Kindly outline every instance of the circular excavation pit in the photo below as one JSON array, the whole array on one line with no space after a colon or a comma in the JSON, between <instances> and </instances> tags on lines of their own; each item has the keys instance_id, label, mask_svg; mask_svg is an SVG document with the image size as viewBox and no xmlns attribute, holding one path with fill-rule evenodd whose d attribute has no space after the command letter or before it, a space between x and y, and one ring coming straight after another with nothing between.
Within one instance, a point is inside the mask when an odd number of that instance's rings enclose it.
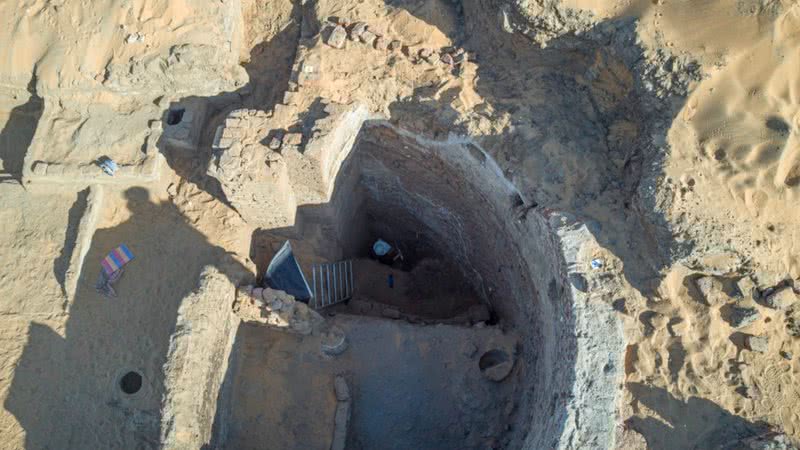
<instances>
[{"instance_id":1,"label":"circular excavation pit","mask_svg":"<svg viewBox=\"0 0 800 450\"><path fill-rule=\"evenodd\" d=\"M216 173L230 201L248 222L262 226L254 235L251 256L261 272L284 241L289 240L310 284L313 264L353 260L354 292L349 302L318 308L323 316L347 335L348 350L336 357L322 356L314 336L298 340L254 324L243 324L237 337L238 366L232 370L231 421L227 435L217 438L233 446L256 446L271 441L275 449L299 445L327 447L332 436L307 425L310 421L346 437L342 448L556 448L570 441L601 447L612 439L615 386L621 333L609 307L583 304L586 294L572 287L580 245L589 238L585 226L554 213L548 218L529 206L491 158L475 144L466 140L430 141L380 121L351 121L345 113L336 130L325 134L341 141L310 142L302 153L286 151L269 165L268 175L245 183L229 170L223 153ZM402 251L403 258L388 266L369 257L375 239L383 239ZM339 430L340 402L333 397L333 379L338 375L349 382L346 431ZM588 344L595 353L578 363L576 356ZM589 407L596 412L577 419L578 410ZM264 432L253 432L256 417L261 417ZM581 343L575 335L599 334Z\"/></svg>"},{"instance_id":2,"label":"circular excavation pit","mask_svg":"<svg viewBox=\"0 0 800 450\"><path fill-rule=\"evenodd\" d=\"M142 385L142 377L140 373L133 371L128 372L120 379L119 384L120 389L126 394L131 395L137 393L141 389Z\"/></svg>"}]
</instances>

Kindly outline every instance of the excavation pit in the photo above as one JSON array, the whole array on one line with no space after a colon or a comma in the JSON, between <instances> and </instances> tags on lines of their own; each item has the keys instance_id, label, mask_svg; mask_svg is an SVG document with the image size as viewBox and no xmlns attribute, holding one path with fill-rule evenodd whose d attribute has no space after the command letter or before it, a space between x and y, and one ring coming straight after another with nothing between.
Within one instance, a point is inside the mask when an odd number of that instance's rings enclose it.
<instances>
[{"instance_id":1,"label":"excavation pit","mask_svg":"<svg viewBox=\"0 0 800 450\"><path fill-rule=\"evenodd\" d=\"M120 389L126 394L131 395L137 393L141 389L142 385L142 377L140 373L133 371L128 372L120 379L119 384Z\"/></svg>"},{"instance_id":2,"label":"excavation pit","mask_svg":"<svg viewBox=\"0 0 800 450\"><path fill-rule=\"evenodd\" d=\"M263 225L253 236L251 255L261 274L276 251L288 239L308 279L313 264L353 260L355 290L351 301L320 310L328 323L346 331L348 350L334 358L324 354L312 337L290 337L250 324L241 326L232 353L226 402L217 407L227 414L216 441L245 446L266 445L270 436L288 436L307 447L328 447L337 422L333 381L338 374L349 378L353 398L345 448L550 448L591 428L590 440L608 439L613 428L613 385L609 382L598 383L595 371L608 365L614 369L599 377L612 378L617 372L616 352L599 352L581 363L575 361L580 345L575 334L593 331L596 324L576 320L575 296L584 296L568 282L575 273L578 248L589 235L584 226L557 215L547 218L540 214L506 178L495 162L477 144L463 139L430 140L384 122L353 120L353 112L334 120L334 129L309 142L302 152L281 151L283 157L269 164L266 176L252 175L245 183L242 176L225 169L230 162L223 152L216 174L231 203L249 223ZM402 249L405 261L389 266L369 258L369 250L378 237ZM578 424L573 417L578 409L590 405L610 412ZM605 325L594 348L617 344L617 328ZM610 306L579 307L601 322L614 314ZM565 251L562 239L574 247ZM392 380L376 386L376 380Z\"/></svg>"}]
</instances>

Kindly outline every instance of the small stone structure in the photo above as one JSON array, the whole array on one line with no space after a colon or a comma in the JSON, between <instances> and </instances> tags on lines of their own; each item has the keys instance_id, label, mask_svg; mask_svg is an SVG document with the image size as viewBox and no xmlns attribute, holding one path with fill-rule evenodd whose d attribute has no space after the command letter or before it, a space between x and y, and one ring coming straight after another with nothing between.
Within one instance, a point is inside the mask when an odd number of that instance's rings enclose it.
<instances>
[{"instance_id":1,"label":"small stone structure","mask_svg":"<svg viewBox=\"0 0 800 450\"><path fill-rule=\"evenodd\" d=\"M165 112L163 122L163 130L162 139L168 144L174 147L191 150L196 148L198 144L203 124L205 123L205 113L206 107L205 102L199 99L190 99L171 105Z\"/></svg>"}]
</instances>

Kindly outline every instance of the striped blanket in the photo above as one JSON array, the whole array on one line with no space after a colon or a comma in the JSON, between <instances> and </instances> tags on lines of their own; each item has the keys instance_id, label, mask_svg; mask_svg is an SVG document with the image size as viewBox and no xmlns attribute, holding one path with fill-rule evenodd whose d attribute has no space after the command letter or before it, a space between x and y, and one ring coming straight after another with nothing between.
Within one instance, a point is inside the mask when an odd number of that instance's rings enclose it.
<instances>
[{"instance_id":1,"label":"striped blanket","mask_svg":"<svg viewBox=\"0 0 800 450\"><path fill-rule=\"evenodd\" d=\"M110 276L121 268L130 261L134 259L134 256L125 244L123 244L112 250L101 262L101 265L106 275Z\"/></svg>"}]
</instances>

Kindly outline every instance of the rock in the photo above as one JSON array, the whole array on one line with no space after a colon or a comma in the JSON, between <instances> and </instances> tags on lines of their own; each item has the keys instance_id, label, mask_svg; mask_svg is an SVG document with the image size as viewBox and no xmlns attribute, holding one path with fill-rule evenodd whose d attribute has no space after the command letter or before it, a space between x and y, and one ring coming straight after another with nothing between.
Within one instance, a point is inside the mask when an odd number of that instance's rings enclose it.
<instances>
[{"instance_id":1,"label":"rock","mask_svg":"<svg viewBox=\"0 0 800 450\"><path fill-rule=\"evenodd\" d=\"M288 145L295 146L299 146L302 142L303 137L302 133L289 133L287 134L286 134L283 141Z\"/></svg>"},{"instance_id":2,"label":"rock","mask_svg":"<svg viewBox=\"0 0 800 450\"><path fill-rule=\"evenodd\" d=\"M723 313L723 318L734 328L743 328L755 322L760 317L760 313L754 308L746 308L734 306L729 306Z\"/></svg>"},{"instance_id":3,"label":"rock","mask_svg":"<svg viewBox=\"0 0 800 450\"><path fill-rule=\"evenodd\" d=\"M742 294L745 299L749 299L760 300L757 287L755 283L751 278L746 276L739 279L736 283L737 290Z\"/></svg>"},{"instance_id":4,"label":"rock","mask_svg":"<svg viewBox=\"0 0 800 450\"><path fill-rule=\"evenodd\" d=\"M129 34L126 39L126 43L130 44L135 43L140 43L144 42L146 36L142 34L137 32L135 33Z\"/></svg>"},{"instance_id":5,"label":"rock","mask_svg":"<svg viewBox=\"0 0 800 450\"><path fill-rule=\"evenodd\" d=\"M348 347L346 336L344 332L337 327L333 327L322 335L321 349L324 354L331 356L336 356L342 354Z\"/></svg>"},{"instance_id":6,"label":"rock","mask_svg":"<svg viewBox=\"0 0 800 450\"><path fill-rule=\"evenodd\" d=\"M387 49L387 45L388 45L387 41L384 37L380 36L379 36L375 39L374 46L376 50L378 50L383 51Z\"/></svg>"},{"instance_id":7,"label":"rock","mask_svg":"<svg viewBox=\"0 0 800 450\"><path fill-rule=\"evenodd\" d=\"M47 170L47 163L46 163L39 161L35 162L32 168L33 173L37 175L45 175Z\"/></svg>"},{"instance_id":8,"label":"rock","mask_svg":"<svg viewBox=\"0 0 800 450\"><path fill-rule=\"evenodd\" d=\"M423 59L429 62L431 61L433 55L433 51L431 49L427 48L421 48L418 52L418 56Z\"/></svg>"},{"instance_id":9,"label":"rock","mask_svg":"<svg viewBox=\"0 0 800 450\"><path fill-rule=\"evenodd\" d=\"M747 336L747 345L750 350L761 353L766 353L768 349L768 338L763 336Z\"/></svg>"},{"instance_id":10,"label":"rock","mask_svg":"<svg viewBox=\"0 0 800 450\"><path fill-rule=\"evenodd\" d=\"M793 356L793 355L791 352L787 351L780 351L779 353L781 356L782 357L787 360L792 360Z\"/></svg>"},{"instance_id":11,"label":"rock","mask_svg":"<svg viewBox=\"0 0 800 450\"><path fill-rule=\"evenodd\" d=\"M275 135L270 141L268 145L269 148L276 151L280 150L280 149L282 145L282 140L276 136Z\"/></svg>"},{"instance_id":12,"label":"rock","mask_svg":"<svg viewBox=\"0 0 800 450\"><path fill-rule=\"evenodd\" d=\"M403 47L401 41L397 40L393 40L388 44L387 48L391 51L399 50Z\"/></svg>"},{"instance_id":13,"label":"rock","mask_svg":"<svg viewBox=\"0 0 800 450\"><path fill-rule=\"evenodd\" d=\"M453 65L454 63L453 57L449 54L443 54L440 59L445 64L449 65Z\"/></svg>"},{"instance_id":14,"label":"rock","mask_svg":"<svg viewBox=\"0 0 800 450\"><path fill-rule=\"evenodd\" d=\"M727 295L724 293L721 281L711 276L704 276L694 280L695 286L701 294L706 303L711 306L716 306L724 304L728 299Z\"/></svg>"},{"instance_id":15,"label":"rock","mask_svg":"<svg viewBox=\"0 0 800 450\"><path fill-rule=\"evenodd\" d=\"M394 319L398 319L401 317L401 313L398 309L394 308L384 308L382 312L382 315L387 318Z\"/></svg>"},{"instance_id":16,"label":"rock","mask_svg":"<svg viewBox=\"0 0 800 450\"><path fill-rule=\"evenodd\" d=\"M347 33L345 29L340 24L334 27L329 36L327 42L328 45L334 48L340 49L344 47L347 37Z\"/></svg>"},{"instance_id":17,"label":"rock","mask_svg":"<svg viewBox=\"0 0 800 450\"><path fill-rule=\"evenodd\" d=\"M268 304L270 309L274 311L278 312L282 310L284 306L284 304L279 298L275 298L269 303Z\"/></svg>"},{"instance_id":18,"label":"rock","mask_svg":"<svg viewBox=\"0 0 800 450\"><path fill-rule=\"evenodd\" d=\"M363 33L367 30L367 24L363 22L356 22L351 28L348 36L350 40L354 41L359 39Z\"/></svg>"},{"instance_id":19,"label":"rock","mask_svg":"<svg viewBox=\"0 0 800 450\"><path fill-rule=\"evenodd\" d=\"M789 279L785 279L772 286L758 292L758 299L765 299L786 288L791 287L793 288L793 280Z\"/></svg>"},{"instance_id":20,"label":"rock","mask_svg":"<svg viewBox=\"0 0 800 450\"><path fill-rule=\"evenodd\" d=\"M764 297L764 303L769 307L774 309L783 310L787 309L796 303L797 297L792 288L783 288Z\"/></svg>"},{"instance_id":21,"label":"rock","mask_svg":"<svg viewBox=\"0 0 800 450\"><path fill-rule=\"evenodd\" d=\"M376 34L368 30L365 30L359 37L360 41L365 44L369 46L372 46L377 38Z\"/></svg>"},{"instance_id":22,"label":"rock","mask_svg":"<svg viewBox=\"0 0 800 450\"><path fill-rule=\"evenodd\" d=\"M334 388L337 401L346 401L350 400L349 388L345 379L342 375L336 375L334 382Z\"/></svg>"},{"instance_id":23,"label":"rock","mask_svg":"<svg viewBox=\"0 0 800 450\"><path fill-rule=\"evenodd\" d=\"M494 349L488 351L482 355L479 361L479 367L485 378L495 382L499 382L505 379L510 373L513 368L514 362L514 358L510 356L507 352L498 349Z\"/></svg>"}]
</instances>

